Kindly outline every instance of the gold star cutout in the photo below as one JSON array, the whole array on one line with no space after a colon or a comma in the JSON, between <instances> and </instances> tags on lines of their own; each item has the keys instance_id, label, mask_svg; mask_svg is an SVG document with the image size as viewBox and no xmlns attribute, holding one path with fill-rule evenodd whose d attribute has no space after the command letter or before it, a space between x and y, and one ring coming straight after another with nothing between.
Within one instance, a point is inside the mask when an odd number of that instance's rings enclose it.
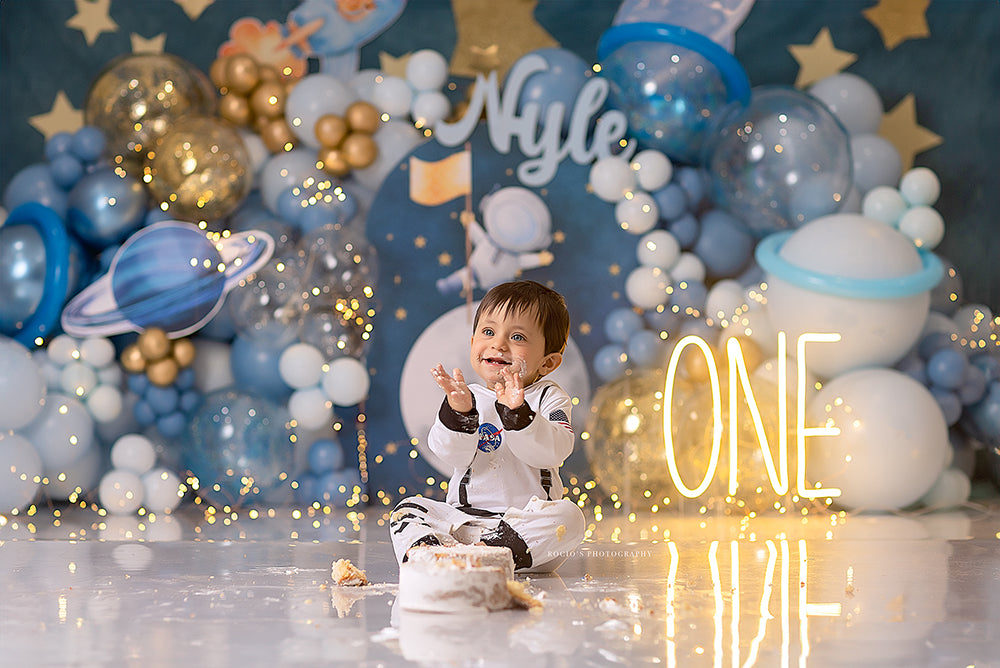
<instances>
[{"instance_id":1,"label":"gold star cutout","mask_svg":"<svg viewBox=\"0 0 1000 668\"><path fill-rule=\"evenodd\" d=\"M405 320L407 317L407 311L403 308L397 308L394 315L397 320Z\"/></svg>"},{"instance_id":2,"label":"gold star cutout","mask_svg":"<svg viewBox=\"0 0 1000 668\"><path fill-rule=\"evenodd\" d=\"M534 13L538 0L507 0L503 2L484 2L480 0L451 0L457 35L457 39L450 63L451 74L470 78L496 70L499 81L503 80L509 67L523 55L534 50L547 47L558 47L559 43L535 20Z\"/></svg>"},{"instance_id":3,"label":"gold star cutout","mask_svg":"<svg viewBox=\"0 0 1000 668\"><path fill-rule=\"evenodd\" d=\"M66 21L65 25L69 28L80 30L84 35L87 45L92 46L102 32L116 32L119 27L110 17L109 13L110 7L110 0L75 0L76 14Z\"/></svg>"},{"instance_id":4,"label":"gold star cutout","mask_svg":"<svg viewBox=\"0 0 1000 668\"><path fill-rule=\"evenodd\" d=\"M891 50L908 39L917 39L929 37L930 33L926 20L925 13L931 0L879 0L878 4L862 11L865 18L876 27L879 32L886 49Z\"/></svg>"},{"instance_id":5,"label":"gold star cutout","mask_svg":"<svg viewBox=\"0 0 1000 668\"><path fill-rule=\"evenodd\" d=\"M213 4L214 0L174 0L175 3L182 7L182 8L192 22L197 20L207 7Z\"/></svg>"},{"instance_id":6,"label":"gold star cutout","mask_svg":"<svg viewBox=\"0 0 1000 668\"><path fill-rule=\"evenodd\" d=\"M438 257L438 261L440 266L449 266L452 261L452 256L446 252L442 252Z\"/></svg>"},{"instance_id":7,"label":"gold star cutout","mask_svg":"<svg viewBox=\"0 0 1000 668\"><path fill-rule=\"evenodd\" d=\"M838 73L857 60L856 54L836 49L833 43L828 27L823 27L810 45L788 45L787 49L800 66L794 87L801 88Z\"/></svg>"},{"instance_id":8,"label":"gold star cutout","mask_svg":"<svg viewBox=\"0 0 1000 668\"><path fill-rule=\"evenodd\" d=\"M419 236L414 239L414 244L416 248L422 249L426 247L427 243L427 239L423 236Z\"/></svg>"},{"instance_id":9,"label":"gold star cutout","mask_svg":"<svg viewBox=\"0 0 1000 668\"><path fill-rule=\"evenodd\" d=\"M902 167L904 172L912 167L916 154L926 151L943 143L943 138L921 126L917 122L916 115L915 96L911 93L905 96L895 107L883 115L878 134L892 143L899 152L902 160Z\"/></svg>"},{"instance_id":10,"label":"gold star cutout","mask_svg":"<svg viewBox=\"0 0 1000 668\"><path fill-rule=\"evenodd\" d=\"M74 108L63 90L59 90L56 95L53 106L49 112L30 117L29 121L30 125L43 135L47 140L59 132L66 132L73 133L80 129L84 124L83 112Z\"/></svg>"},{"instance_id":11,"label":"gold star cutout","mask_svg":"<svg viewBox=\"0 0 1000 668\"><path fill-rule=\"evenodd\" d=\"M609 271L610 275L619 275L621 271L621 267L617 264L613 264L609 267Z\"/></svg>"},{"instance_id":12,"label":"gold star cutout","mask_svg":"<svg viewBox=\"0 0 1000 668\"><path fill-rule=\"evenodd\" d=\"M579 327L579 332L583 335L589 335L592 330L592 326L586 322L582 322Z\"/></svg>"},{"instance_id":13,"label":"gold star cutout","mask_svg":"<svg viewBox=\"0 0 1000 668\"><path fill-rule=\"evenodd\" d=\"M405 79L406 75L406 68L412 53L407 53L399 57L395 57L385 52L380 52L378 56L379 58L380 68L385 74Z\"/></svg>"},{"instance_id":14,"label":"gold star cutout","mask_svg":"<svg viewBox=\"0 0 1000 668\"><path fill-rule=\"evenodd\" d=\"M558 230L553 233L553 241L560 244L565 242L566 235L562 230Z\"/></svg>"},{"instance_id":15,"label":"gold star cutout","mask_svg":"<svg viewBox=\"0 0 1000 668\"><path fill-rule=\"evenodd\" d=\"M133 54L163 54L166 37L166 33L162 33L152 38L147 39L136 33L131 33L130 37L132 50Z\"/></svg>"}]
</instances>

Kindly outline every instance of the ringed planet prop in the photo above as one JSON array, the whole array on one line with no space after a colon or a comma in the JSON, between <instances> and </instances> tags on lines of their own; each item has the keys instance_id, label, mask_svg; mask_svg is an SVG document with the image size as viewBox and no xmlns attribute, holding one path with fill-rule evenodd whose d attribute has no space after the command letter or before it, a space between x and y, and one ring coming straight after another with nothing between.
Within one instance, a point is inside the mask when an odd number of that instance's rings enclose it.
<instances>
[{"instance_id":1,"label":"ringed planet prop","mask_svg":"<svg viewBox=\"0 0 1000 668\"><path fill-rule=\"evenodd\" d=\"M173 221L163 221L149 226L132 235L115 254L108 272L77 295L63 310L61 322L65 332L77 337L108 336L155 327L161 328L172 338L187 336L204 326L220 309L228 292L244 278L262 267L271 257L275 244L271 236L257 229L216 237L192 224Z\"/></svg>"}]
</instances>

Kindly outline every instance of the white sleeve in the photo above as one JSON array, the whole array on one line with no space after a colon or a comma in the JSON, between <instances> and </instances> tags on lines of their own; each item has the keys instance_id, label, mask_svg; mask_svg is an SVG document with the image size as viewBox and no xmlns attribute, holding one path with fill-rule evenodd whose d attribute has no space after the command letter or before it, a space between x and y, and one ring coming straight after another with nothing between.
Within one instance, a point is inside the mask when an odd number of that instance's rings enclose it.
<instances>
[{"instance_id":1,"label":"white sleeve","mask_svg":"<svg viewBox=\"0 0 1000 668\"><path fill-rule=\"evenodd\" d=\"M505 433L507 445L513 454L527 465L537 468L558 468L572 452L575 441L570 419L572 405L570 397L557 386L553 384L543 389L538 407L529 423L521 429L511 429L505 423Z\"/></svg>"}]
</instances>

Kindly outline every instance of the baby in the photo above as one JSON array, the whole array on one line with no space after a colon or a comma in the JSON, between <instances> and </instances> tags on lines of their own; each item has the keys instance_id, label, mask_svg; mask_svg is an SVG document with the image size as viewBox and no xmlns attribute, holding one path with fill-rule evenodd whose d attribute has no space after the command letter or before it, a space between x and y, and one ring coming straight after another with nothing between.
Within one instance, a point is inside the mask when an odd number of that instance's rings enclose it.
<instances>
[{"instance_id":1,"label":"baby","mask_svg":"<svg viewBox=\"0 0 1000 668\"><path fill-rule=\"evenodd\" d=\"M516 281L497 285L486 294L475 313L470 357L472 367L486 385L467 384L459 368L448 374L440 363L430 371L446 396L428 436L428 447L453 469L446 503L421 497L407 497L396 506L390 518L391 537L398 562L405 562L407 549L415 545L484 544L511 548L517 570L547 571L555 569L582 541L586 524L581 509L563 497L563 486L557 470L573 450L575 439L570 422L571 398L555 383L544 378L560 365L569 332L569 316L563 297L556 292L534 281Z\"/></svg>"}]
</instances>

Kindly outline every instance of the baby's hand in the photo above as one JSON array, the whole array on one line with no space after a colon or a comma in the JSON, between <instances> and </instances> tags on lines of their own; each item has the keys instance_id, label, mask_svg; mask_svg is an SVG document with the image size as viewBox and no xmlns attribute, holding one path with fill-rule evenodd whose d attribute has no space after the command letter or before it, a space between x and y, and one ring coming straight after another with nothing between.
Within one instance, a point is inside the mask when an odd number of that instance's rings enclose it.
<instances>
[{"instance_id":1,"label":"baby's hand","mask_svg":"<svg viewBox=\"0 0 1000 668\"><path fill-rule=\"evenodd\" d=\"M457 412L466 413L473 409L473 397L460 369L455 368L451 377L444 370L443 365L439 363L431 371L434 380L445 393L450 407Z\"/></svg>"},{"instance_id":2,"label":"baby's hand","mask_svg":"<svg viewBox=\"0 0 1000 668\"><path fill-rule=\"evenodd\" d=\"M524 402L524 390L522 386L520 374L516 373L512 371L512 366L504 368L501 372L501 380L496 383L494 388L497 396L497 401L501 404L512 410L519 408Z\"/></svg>"}]
</instances>

